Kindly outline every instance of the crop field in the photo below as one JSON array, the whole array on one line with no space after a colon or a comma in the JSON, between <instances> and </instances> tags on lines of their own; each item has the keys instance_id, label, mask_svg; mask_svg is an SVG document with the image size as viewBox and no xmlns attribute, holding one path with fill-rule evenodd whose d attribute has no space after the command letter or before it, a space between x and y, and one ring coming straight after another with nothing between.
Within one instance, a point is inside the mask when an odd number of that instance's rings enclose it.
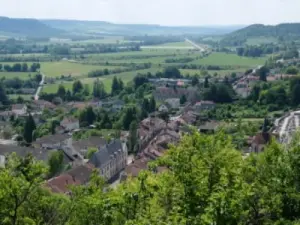
<instances>
[{"instance_id":1,"label":"crop field","mask_svg":"<svg viewBox=\"0 0 300 225\"><path fill-rule=\"evenodd\" d=\"M227 66L247 67L251 67L261 65L263 65L267 59L266 57L255 58L245 57L241 57L235 54L217 53L212 53L207 57L193 61L189 64L211 65L223 66Z\"/></svg>"},{"instance_id":2,"label":"crop field","mask_svg":"<svg viewBox=\"0 0 300 225\"><path fill-rule=\"evenodd\" d=\"M103 69L107 68L108 69L113 69L118 67L108 66L88 65L84 64L74 63L65 61L61 61L59 62L42 62L41 65L41 72L42 72L48 77L58 77L62 75L71 75L75 77L78 76L87 75L88 72L99 69Z\"/></svg>"},{"instance_id":3,"label":"crop field","mask_svg":"<svg viewBox=\"0 0 300 225\"><path fill-rule=\"evenodd\" d=\"M99 77L99 79L103 82L105 87L108 92L111 90L112 81L114 76L118 77L116 78L121 78L125 84L133 80L134 77L139 73L145 74L145 73L149 72L154 73L161 70L162 69L156 68L151 68L149 69L140 70L129 72L125 72L117 74L107 75L108 76ZM61 82L59 83L51 84L44 86L42 92L49 93L53 93L57 92L59 84L63 84L65 88L71 90L73 82ZM90 89L91 92L92 90L93 83L96 78L90 78L86 77L79 80L84 84L88 84Z\"/></svg>"},{"instance_id":4,"label":"crop field","mask_svg":"<svg viewBox=\"0 0 300 225\"><path fill-rule=\"evenodd\" d=\"M0 72L0 79L5 77L7 79L18 78L24 80L26 80L30 78L29 76L30 72ZM32 73L30 74L34 74L36 73Z\"/></svg>"}]
</instances>

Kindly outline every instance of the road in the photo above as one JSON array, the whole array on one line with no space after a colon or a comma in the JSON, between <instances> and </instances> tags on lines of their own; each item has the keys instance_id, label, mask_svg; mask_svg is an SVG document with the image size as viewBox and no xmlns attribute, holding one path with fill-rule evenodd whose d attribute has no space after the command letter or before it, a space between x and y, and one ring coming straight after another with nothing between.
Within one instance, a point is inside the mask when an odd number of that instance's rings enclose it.
<instances>
[{"instance_id":1,"label":"road","mask_svg":"<svg viewBox=\"0 0 300 225\"><path fill-rule=\"evenodd\" d=\"M189 43L193 46L198 49L202 52L206 51L205 48L193 42L187 38L185 38L185 41Z\"/></svg>"},{"instance_id":2,"label":"road","mask_svg":"<svg viewBox=\"0 0 300 225\"><path fill-rule=\"evenodd\" d=\"M40 83L38 88L37 89L36 93L34 97L34 100L39 100L39 95L41 91L45 81L45 77L47 77L42 73L41 72L42 78L42 79Z\"/></svg>"}]
</instances>

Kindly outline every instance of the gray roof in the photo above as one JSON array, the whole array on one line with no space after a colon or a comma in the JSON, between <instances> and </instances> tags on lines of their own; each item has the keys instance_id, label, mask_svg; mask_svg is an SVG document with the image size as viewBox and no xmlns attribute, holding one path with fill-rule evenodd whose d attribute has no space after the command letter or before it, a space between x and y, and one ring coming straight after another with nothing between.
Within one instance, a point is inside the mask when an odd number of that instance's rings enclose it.
<instances>
[{"instance_id":1,"label":"gray roof","mask_svg":"<svg viewBox=\"0 0 300 225\"><path fill-rule=\"evenodd\" d=\"M62 142L70 138L71 137L67 134L56 134L54 135L50 135L42 137L36 140L36 142L32 144L55 144L61 142Z\"/></svg>"},{"instance_id":2,"label":"gray roof","mask_svg":"<svg viewBox=\"0 0 300 225\"><path fill-rule=\"evenodd\" d=\"M104 138L92 136L92 137L89 138L85 140L75 141L72 142L73 147L76 151L80 151L80 150L88 148L95 147L99 148L107 144L105 139Z\"/></svg>"},{"instance_id":3,"label":"gray roof","mask_svg":"<svg viewBox=\"0 0 300 225\"><path fill-rule=\"evenodd\" d=\"M49 151L41 149L25 147L20 146L8 145L1 145L0 143L0 155L8 155L14 152L19 156L21 157L25 157L26 155L31 154L37 159L39 160L46 161L48 160Z\"/></svg>"},{"instance_id":4,"label":"gray roof","mask_svg":"<svg viewBox=\"0 0 300 225\"><path fill-rule=\"evenodd\" d=\"M113 140L113 141L99 149L99 151L95 153L94 153L89 162L89 163L93 164L96 168L100 168L101 166L105 164L109 161L111 156L112 156L119 151L117 150L122 150L122 142L119 140Z\"/></svg>"}]
</instances>

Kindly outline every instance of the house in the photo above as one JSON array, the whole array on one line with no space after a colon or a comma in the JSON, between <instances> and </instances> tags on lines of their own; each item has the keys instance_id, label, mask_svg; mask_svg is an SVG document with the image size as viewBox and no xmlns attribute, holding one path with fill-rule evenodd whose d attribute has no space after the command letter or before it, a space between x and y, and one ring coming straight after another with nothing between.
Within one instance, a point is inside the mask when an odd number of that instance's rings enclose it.
<instances>
[{"instance_id":1,"label":"house","mask_svg":"<svg viewBox=\"0 0 300 225\"><path fill-rule=\"evenodd\" d=\"M178 98L169 98L164 101L173 109L176 109L180 107L180 99Z\"/></svg>"},{"instance_id":2,"label":"house","mask_svg":"<svg viewBox=\"0 0 300 225\"><path fill-rule=\"evenodd\" d=\"M267 132L263 132L259 133L255 136L252 139L251 143L250 152L259 153L263 151L265 146L271 142L272 138L276 138L275 135Z\"/></svg>"},{"instance_id":3,"label":"house","mask_svg":"<svg viewBox=\"0 0 300 225\"><path fill-rule=\"evenodd\" d=\"M206 110L210 110L215 108L216 104L214 102L210 101L199 101L201 102L197 102L194 106L194 109L198 111Z\"/></svg>"},{"instance_id":4,"label":"house","mask_svg":"<svg viewBox=\"0 0 300 225\"><path fill-rule=\"evenodd\" d=\"M161 112L168 112L169 110L168 106L166 104L162 104L158 107L158 111Z\"/></svg>"},{"instance_id":5,"label":"house","mask_svg":"<svg viewBox=\"0 0 300 225\"><path fill-rule=\"evenodd\" d=\"M179 88L169 87L157 87L154 92L153 90L153 95L157 101L164 101L169 98L179 98L184 95L187 97L188 101L189 101L193 102L198 100L199 96L197 90L193 88L183 88L177 87Z\"/></svg>"},{"instance_id":6,"label":"house","mask_svg":"<svg viewBox=\"0 0 300 225\"><path fill-rule=\"evenodd\" d=\"M12 113L13 113L17 116L22 116L26 114L27 112L27 106L24 104L16 104L12 105Z\"/></svg>"},{"instance_id":7,"label":"house","mask_svg":"<svg viewBox=\"0 0 300 225\"><path fill-rule=\"evenodd\" d=\"M74 130L79 129L80 125L79 127L79 120L71 117L67 118L65 118L60 122L60 126L62 126L65 130L69 131L73 131Z\"/></svg>"},{"instance_id":8,"label":"house","mask_svg":"<svg viewBox=\"0 0 300 225\"><path fill-rule=\"evenodd\" d=\"M48 160L50 156L55 150L49 150L38 148L26 147L14 145L4 145L0 144L0 159L5 162L5 159L9 154L14 153L20 157L25 157L29 154L31 154L34 158L38 160L43 161L48 164ZM73 160L73 159L64 154L63 163L66 164L72 164ZM2 167L5 165L1 165Z\"/></svg>"},{"instance_id":9,"label":"house","mask_svg":"<svg viewBox=\"0 0 300 225\"><path fill-rule=\"evenodd\" d=\"M1 111L0 114L0 120L3 121L9 121L12 116L16 116L16 114L11 111Z\"/></svg>"},{"instance_id":10,"label":"house","mask_svg":"<svg viewBox=\"0 0 300 225\"><path fill-rule=\"evenodd\" d=\"M36 100L34 101L33 102L33 106L36 110L43 111L45 108L50 109L55 109L56 107L53 103L43 100Z\"/></svg>"},{"instance_id":11,"label":"house","mask_svg":"<svg viewBox=\"0 0 300 225\"><path fill-rule=\"evenodd\" d=\"M89 148L100 148L106 145L107 143L107 142L104 138L92 136L90 138L78 141L74 141L72 142L72 146L76 152L77 152L83 155L87 155L86 154Z\"/></svg>"},{"instance_id":12,"label":"house","mask_svg":"<svg viewBox=\"0 0 300 225\"><path fill-rule=\"evenodd\" d=\"M62 193L66 194L70 193L70 188L71 186L84 185L88 183L90 179L91 175L93 171L93 166L89 164L84 164L86 165L81 165L74 168L57 177L55 177L47 181L46 185L52 192L57 193Z\"/></svg>"},{"instance_id":13,"label":"house","mask_svg":"<svg viewBox=\"0 0 300 225\"><path fill-rule=\"evenodd\" d=\"M65 146L68 145L68 142L71 137L67 134L57 134L53 135L50 135L39 138L33 143L33 147L34 146L38 148L49 149L61 149Z\"/></svg>"},{"instance_id":14,"label":"house","mask_svg":"<svg viewBox=\"0 0 300 225\"><path fill-rule=\"evenodd\" d=\"M99 148L99 150L95 153L94 153L89 161L89 163L95 166L95 168L98 168L101 176L105 177L108 181L117 175L126 167L127 163L128 150L127 149L126 143L124 143L119 140L113 140L108 144Z\"/></svg>"},{"instance_id":15,"label":"house","mask_svg":"<svg viewBox=\"0 0 300 225\"><path fill-rule=\"evenodd\" d=\"M207 121L203 123L198 127L199 132L204 133L215 133L217 130L219 126L219 123L216 121Z\"/></svg>"},{"instance_id":16,"label":"house","mask_svg":"<svg viewBox=\"0 0 300 225\"><path fill-rule=\"evenodd\" d=\"M123 108L125 104L124 101L120 100L117 100L113 102L112 107L113 110L119 111Z\"/></svg>"},{"instance_id":17,"label":"house","mask_svg":"<svg viewBox=\"0 0 300 225\"><path fill-rule=\"evenodd\" d=\"M250 95L251 89L247 82L244 81L240 81L242 82L239 82L233 87L236 93L243 98L247 98Z\"/></svg>"}]
</instances>

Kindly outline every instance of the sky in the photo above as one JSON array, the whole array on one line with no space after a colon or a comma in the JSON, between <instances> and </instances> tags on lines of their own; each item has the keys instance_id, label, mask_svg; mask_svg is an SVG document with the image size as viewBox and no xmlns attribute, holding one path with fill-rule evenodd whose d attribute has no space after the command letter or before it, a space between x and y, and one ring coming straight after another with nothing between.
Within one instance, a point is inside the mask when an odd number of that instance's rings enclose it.
<instances>
[{"instance_id":1,"label":"sky","mask_svg":"<svg viewBox=\"0 0 300 225\"><path fill-rule=\"evenodd\" d=\"M152 24L169 25L173 26L184 25L196 26L215 25L247 25L255 23L271 24L275 24L287 22L300 22L300 0L0 0L1 5L0 12L0 16L4 16L21 18L54 19L66 19L89 20L105 21L117 23Z\"/></svg>"}]
</instances>

